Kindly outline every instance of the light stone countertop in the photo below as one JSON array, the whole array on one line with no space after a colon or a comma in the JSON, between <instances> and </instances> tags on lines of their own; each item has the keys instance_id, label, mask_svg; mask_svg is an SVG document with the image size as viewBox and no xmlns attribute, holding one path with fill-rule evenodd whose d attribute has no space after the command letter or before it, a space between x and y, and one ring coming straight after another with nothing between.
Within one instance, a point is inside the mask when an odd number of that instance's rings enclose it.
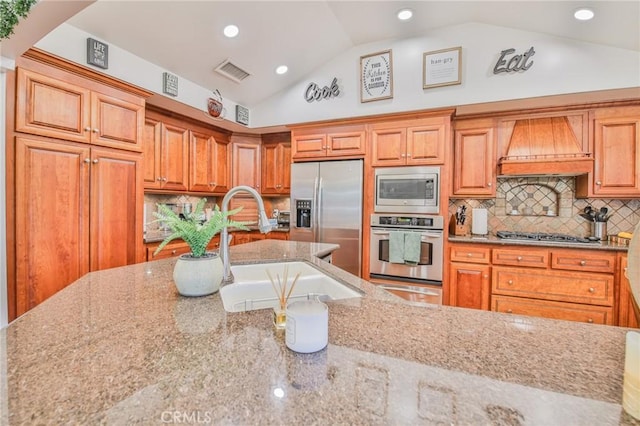
<instances>
[{"instance_id":1,"label":"light stone countertop","mask_svg":"<svg viewBox=\"0 0 640 426\"><path fill-rule=\"evenodd\" d=\"M601 242L581 243L556 242L550 241L523 240L509 239L501 239L495 235L479 236L457 236L449 235L448 242L485 244L504 245L530 246L560 248L579 249L612 251L627 252L629 247L621 244L612 243L608 241Z\"/></svg>"},{"instance_id":2,"label":"light stone countertop","mask_svg":"<svg viewBox=\"0 0 640 426\"><path fill-rule=\"evenodd\" d=\"M171 279L175 258L90 273L0 331L0 424L164 424L413 424L640 425L621 409L624 342L627 329L440 306L414 306L316 258L334 250L338 246L273 240L267 240L231 247L233 263L291 259L306 260L367 293L363 298L329 303L329 346L318 353L304 355L291 352L285 345L283 332L274 330L270 310L226 314L218 294L200 298L179 297Z\"/></svg>"}]
</instances>

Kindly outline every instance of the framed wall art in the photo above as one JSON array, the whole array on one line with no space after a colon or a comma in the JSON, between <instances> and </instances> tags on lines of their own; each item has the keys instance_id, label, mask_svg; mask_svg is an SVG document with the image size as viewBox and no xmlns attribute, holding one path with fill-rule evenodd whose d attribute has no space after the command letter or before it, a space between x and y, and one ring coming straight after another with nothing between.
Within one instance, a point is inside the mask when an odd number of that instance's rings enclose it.
<instances>
[{"instance_id":1,"label":"framed wall art","mask_svg":"<svg viewBox=\"0 0 640 426\"><path fill-rule=\"evenodd\" d=\"M388 50L360 57L360 80L361 102L367 102L393 98L393 80L392 57L392 51Z\"/></svg>"},{"instance_id":2,"label":"framed wall art","mask_svg":"<svg viewBox=\"0 0 640 426\"><path fill-rule=\"evenodd\" d=\"M423 89L451 85L461 84L461 47L455 47L453 48L445 49L423 53Z\"/></svg>"}]
</instances>

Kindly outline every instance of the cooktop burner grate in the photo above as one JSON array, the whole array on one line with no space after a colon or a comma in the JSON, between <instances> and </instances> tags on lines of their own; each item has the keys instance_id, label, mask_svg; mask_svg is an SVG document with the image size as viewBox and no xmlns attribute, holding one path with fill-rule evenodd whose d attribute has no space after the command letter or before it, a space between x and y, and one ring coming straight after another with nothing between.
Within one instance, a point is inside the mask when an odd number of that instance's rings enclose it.
<instances>
[{"instance_id":1,"label":"cooktop burner grate","mask_svg":"<svg viewBox=\"0 0 640 426\"><path fill-rule=\"evenodd\" d=\"M592 243L597 241L587 238L579 237L565 234L555 233L532 233L508 231L497 231L496 235L502 239L522 240L533 241L564 242L571 243Z\"/></svg>"}]
</instances>

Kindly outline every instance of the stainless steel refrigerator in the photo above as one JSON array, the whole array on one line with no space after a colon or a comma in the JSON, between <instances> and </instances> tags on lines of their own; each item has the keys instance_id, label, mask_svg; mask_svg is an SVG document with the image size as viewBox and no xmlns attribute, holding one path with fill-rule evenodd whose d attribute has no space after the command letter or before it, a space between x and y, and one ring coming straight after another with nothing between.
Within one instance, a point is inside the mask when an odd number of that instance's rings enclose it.
<instances>
[{"instance_id":1,"label":"stainless steel refrigerator","mask_svg":"<svg viewBox=\"0 0 640 426\"><path fill-rule=\"evenodd\" d=\"M291 207L290 240L339 244L340 248L333 252L332 257L333 264L357 276L361 276L362 244L362 220L363 164L362 160L350 160L346 161L332 161L301 163L293 163L291 167Z\"/></svg>"}]
</instances>

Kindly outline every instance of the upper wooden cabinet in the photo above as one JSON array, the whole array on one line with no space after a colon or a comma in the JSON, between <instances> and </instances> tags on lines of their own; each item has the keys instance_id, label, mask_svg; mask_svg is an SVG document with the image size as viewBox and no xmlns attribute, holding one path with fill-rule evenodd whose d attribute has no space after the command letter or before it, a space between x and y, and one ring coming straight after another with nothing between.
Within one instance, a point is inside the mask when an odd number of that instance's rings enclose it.
<instances>
[{"instance_id":1,"label":"upper wooden cabinet","mask_svg":"<svg viewBox=\"0 0 640 426\"><path fill-rule=\"evenodd\" d=\"M496 182L495 133L494 128L495 124L492 119L471 119L469 120L459 120L454 123L454 153L453 184L452 193L454 197L487 198L495 197L496 189Z\"/></svg>"},{"instance_id":2,"label":"upper wooden cabinet","mask_svg":"<svg viewBox=\"0 0 640 426\"><path fill-rule=\"evenodd\" d=\"M261 176L261 157L260 140L252 136L233 135L232 140L232 186L245 185L251 187L260 192Z\"/></svg>"},{"instance_id":3,"label":"upper wooden cabinet","mask_svg":"<svg viewBox=\"0 0 640 426\"><path fill-rule=\"evenodd\" d=\"M364 156L366 152L366 138L365 125L356 125L331 126L323 127L319 126L295 128L292 131L292 159L319 159L330 157L330 159L341 158L360 158Z\"/></svg>"},{"instance_id":4,"label":"upper wooden cabinet","mask_svg":"<svg viewBox=\"0 0 640 426\"><path fill-rule=\"evenodd\" d=\"M640 198L640 107L598 108L591 113L593 132L594 172L588 175L576 177L576 196L581 197L608 198Z\"/></svg>"},{"instance_id":5,"label":"upper wooden cabinet","mask_svg":"<svg viewBox=\"0 0 640 426\"><path fill-rule=\"evenodd\" d=\"M290 193L291 146L289 133L281 133L277 134L262 135L262 167L261 180L262 188L261 193L265 195L277 195Z\"/></svg>"},{"instance_id":6,"label":"upper wooden cabinet","mask_svg":"<svg viewBox=\"0 0 640 426\"><path fill-rule=\"evenodd\" d=\"M16 113L16 131L66 140L135 151L142 151L142 135L144 123L144 99L138 96L104 86L105 93L95 89L91 83L76 76L66 79L53 77L19 67L17 71ZM61 74L59 69L55 74ZM66 77L62 74L57 77Z\"/></svg>"},{"instance_id":7,"label":"upper wooden cabinet","mask_svg":"<svg viewBox=\"0 0 640 426\"><path fill-rule=\"evenodd\" d=\"M189 191L224 193L230 189L230 179L231 157L228 142L218 142L213 135L196 131L190 131L190 146L189 151L190 155L189 168Z\"/></svg>"},{"instance_id":8,"label":"upper wooden cabinet","mask_svg":"<svg viewBox=\"0 0 640 426\"><path fill-rule=\"evenodd\" d=\"M445 149L448 142L448 135L449 117L433 117L424 119L399 122L371 124L371 138L372 166L378 166L429 165L444 164L445 160Z\"/></svg>"}]
</instances>

